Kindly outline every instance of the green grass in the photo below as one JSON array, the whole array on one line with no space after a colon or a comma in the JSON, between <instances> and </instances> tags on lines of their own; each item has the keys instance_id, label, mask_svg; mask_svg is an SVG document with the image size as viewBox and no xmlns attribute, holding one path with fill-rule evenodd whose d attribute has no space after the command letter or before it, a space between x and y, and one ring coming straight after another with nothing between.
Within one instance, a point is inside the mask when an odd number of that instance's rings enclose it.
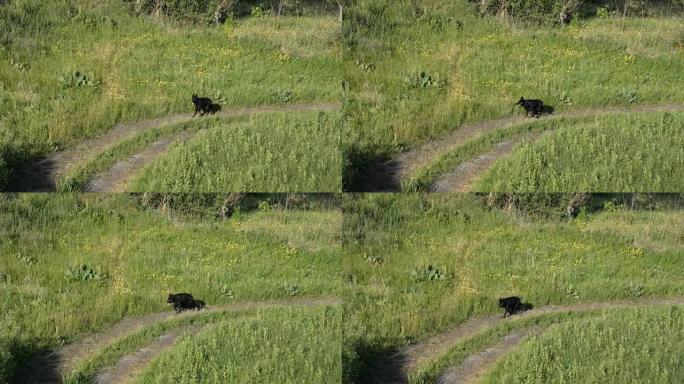
<instances>
[{"instance_id":1,"label":"green grass","mask_svg":"<svg viewBox=\"0 0 684 384\"><path fill-rule=\"evenodd\" d=\"M233 124L218 124L213 128L206 130L189 142L176 145L169 153L149 166L133 184L132 190L141 191L201 192L234 191L273 192L303 191L316 192L332 192L341 190L341 155L339 151L340 133L338 113L310 113L280 114L255 118L245 123Z\"/></svg>"},{"instance_id":2,"label":"green grass","mask_svg":"<svg viewBox=\"0 0 684 384\"><path fill-rule=\"evenodd\" d=\"M124 317L170 310L165 300L169 292L190 292L212 305L250 300L328 296L341 293L339 248L340 214L335 209L304 210L284 210L264 205L259 212L243 213L228 221L206 219L197 221L141 208L135 197L127 195L58 195L22 194L0 197L0 290L0 306L6 311L0 322L3 333L0 339L0 383L11 374L14 366L36 351L57 346L60 340L70 341L114 323ZM86 265L91 274L77 273L73 268Z\"/></svg>"},{"instance_id":3,"label":"green grass","mask_svg":"<svg viewBox=\"0 0 684 384\"><path fill-rule=\"evenodd\" d=\"M679 17L577 19L568 27L525 26L478 15L472 5L465 1L428 0L416 2L409 1L361 0L351 7L346 21L345 40L348 47L343 59L343 71L350 90L347 94L350 123L346 139L347 146L353 145L368 158L387 156L456 130L464 123L521 114L523 110L513 104L522 96L541 99L560 112L590 107L684 102L684 83L678 74L684 71L683 50L680 44L684 40ZM434 81L418 84L413 80L423 71ZM353 168L366 166L360 163L348 165Z\"/></svg>"},{"instance_id":4,"label":"green grass","mask_svg":"<svg viewBox=\"0 0 684 384\"><path fill-rule=\"evenodd\" d=\"M460 146L437 157L431 162L424 166L417 169L409 175L407 179L402 181L402 190L407 191L427 191L438 179L443 174L453 171L462 163L494 149L495 149L497 144L504 141L526 133L535 133L557 128L565 121L573 121L561 119L555 120L533 122L525 123L506 128L500 128L481 135L466 142Z\"/></svg>"},{"instance_id":5,"label":"green grass","mask_svg":"<svg viewBox=\"0 0 684 384\"><path fill-rule=\"evenodd\" d=\"M53 2L25 0L0 7L3 29L0 54L0 157L6 163L0 174L9 172L7 167L100 134L118 123L191 111L190 94L197 93L210 96L224 107L339 100L340 91L339 25L335 16L281 17L244 18L217 27L201 26L186 26L133 15L119 0L109 0L95 3L81 0ZM90 79L80 86L64 87L61 78L77 71Z\"/></svg>"},{"instance_id":6,"label":"green grass","mask_svg":"<svg viewBox=\"0 0 684 384\"><path fill-rule=\"evenodd\" d=\"M195 316L175 319L154 324L137 332L129 334L115 341L86 358L75 367L73 371L64 377L64 381L69 384L75 384L93 381L98 372L114 365L124 356L152 344L162 336L172 331L180 331L188 334L190 327L199 327L216 322L232 319L254 316L255 311L225 311L213 313L201 313Z\"/></svg>"},{"instance_id":7,"label":"green grass","mask_svg":"<svg viewBox=\"0 0 684 384\"><path fill-rule=\"evenodd\" d=\"M184 338L172 350L157 357L139 379L139 383L218 383L235 382L298 383L339 383L341 374L340 348L341 344L341 311L333 307L318 308L296 308L264 311L259 313L256 318L225 320L205 329L198 335Z\"/></svg>"},{"instance_id":8,"label":"green grass","mask_svg":"<svg viewBox=\"0 0 684 384\"><path fill-rule=\"evenodd\" d=\"M344 275L349 284L346 304L349 309L345 318L345 353L347 376L363 375L364 366L378 355L400 347L409 342L463 322L473 316L498 312L496 298L517 295L536 306L643 297L674 296L684 294L684 286L676 276L684 271L681 236L668 228L681 227L684 216L680 210L605 212L585 215L582 219L567 221L530 218L487 208L473 195L412 194L390 195L377 194L352 197L345 204L343 239L345 243Z\"/></svg>"},{"instance_id":9,"label":"green grass","mask_svg":"<svg viewBox=\"0 0 684 384\"><path fill-rule=\"evenodd\" d=\"M538 142L522 145L508 158L498 163L480 180L473 190L478 191L535 192L585 191L602 192L678 192L684 188L684 155L681 149L684 145L684 113L660 113L652 116L635 115L612 117L561 128L556 132L541 138Z\"/></svg>"},{"instance_id":10,"label":"green grass","mask_svg":"<svg viewBox=\"0 0 684 384\"><path fill-rule=\"evenodd\" d=\"M151 129L132 138L124 140L96 156L93 160L82 166L72 170L59 182L58 190L65 192L81 191L87 186L89 181L97 174L105 171L111 167L117 162L145 149L156 141L163 137L183 132L188 132L193 133L200 130L214 127L217 123L218 118L208 118L206 119L156 128ZM242 118L224 118L220 121L224 124L235 124L243 120Z\"/></svg>"},{"instance_id":11,"label":"green grass","mask_svg":"<svg viewBox=\"0 0 684 384\"><path fill-rule=\"evenodd\" d=\"M592 317L563 324L525 342L519 349L508 355L483 379L481 383L577 383L602 382L672 384L681 383L684 379L681 357L684 352L684 320L681 305L668 308L657 309L653 308L605 313L602 317Z\"/></svg>"}]
</instances>

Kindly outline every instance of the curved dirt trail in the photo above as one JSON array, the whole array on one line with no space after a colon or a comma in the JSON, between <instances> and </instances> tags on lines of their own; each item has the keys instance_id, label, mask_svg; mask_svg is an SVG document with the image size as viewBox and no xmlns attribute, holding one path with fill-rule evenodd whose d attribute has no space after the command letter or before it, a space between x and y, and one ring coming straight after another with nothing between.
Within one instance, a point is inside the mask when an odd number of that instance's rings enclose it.
<instances>
[{"instance_id":1,"label":"curved dirt trail","mask_svg":"<svg viewBox=\"0 0 684 384\"><path fill-rule=\"evenodd\" d=\"M134 137L142 132L155 128L187 122L193 119L192 114L177 114L158 118L119 124L105 133L92 139L84 141L73 147L55 153L42 160L28 164L17 172L16 182L8 189L13 192L47 192L55 190L58 182L73 168L87 163L103 152L117 143ZM336 110L340 108L340 103L305 103L275 106L241 107L225 108L214 116L234 117L238 116L282 112L299 112Z\"/></svg>"},{"instance_id":2,"label":"curved dirt trail","mask_svg":"<svg viewBox=\"0 0 684 384\"><path fill-rule=\"evenodd\" d=\"M159 339L143 348L120 359L115 366L108 368L97 374L93 381L97 384L118 384L131 382L140 372L146 366L151 362L154 357L163 352L170 349L180 337L186 334L193 335L198 333L203 328L198 326L191 326L186 328L175 330L169 333L162 335Z\"/></svg>"},{"instance_id":3,"label":"curved dirt trail","mask_svg":"<svg viewBox=\"0 0 684 384\"><path fill-rule=\"evenodd\" d=\"M125 192L131 180L150 163L155 159L168 151L172 144L182 141L188 140L195 135L189 132L183 132L180 134L163 137L151 144L148 148L125 159L116 162L112 167L105 171L96 175L85 187L85 192Z\"/></svg>"},{"instance_id":4,"label":"curved dirt trail","mask_svg":"<svg viewBox=\"0 0 684 384\"><path fill-rule=\"evenodd\" d=\"M376 384L385 383L390 384L402 384L407 383L409 373L414 372L420 367L444 354L455 345L491 327L511 319L511 317L503 318L498 314L484 317L472 318L464 323L444 332L422 340L408 346L397 352L376 361L370 368L368 373L362 382ZM581 312L595 310L667 305L684 305L684 298L663 299L626 300L588 303L582 303L566 306L550 305L534 309L512 317L517 318L531 317L549 313Z\"/></svg>"},{"instance_id":5,"label":"curved dirt trail","mask_svg":"<svg viewBox=\"0 0 684 384\"><path fill-rule=\"evenodd\" d=\"M507 156L517 148L519 143L536 141L543 133L528 133L501 142L492 150L473 159L463 162L454 170L441 176L430 188L430 192L470 192L472 185L478 177L489 169L498 161ZM546 131L544 133L548 133L552 131Z\"/></svg>"},{"instance_id":6,"label":"curved dirt trail","mask_svg":"<svg viewBox=\"0 0 684 384\"><path fill-rule=\"evenodd\" d=\"M358 187L356 192L395 192L401 190L401 181L405 179L418 169L430 163L440 156L464 144L468 141L484 133L501 128L509 128L534 121L529 118L518 116L479 122L462 126L452 133L442 138L428 142L418 147L398 154L391 159L377 164L372 165L363 171L363 180ZM613 107L580 109L551 115L541 118L555 120L565 118L597 117L614 114L646 112L675 112L684 111L684 105L669 104L661 105L643 105L628 107Z\"/></svg>"},{"instance_id":7,"label":"curved dirt trail","mask_svg":"<svg viewBox=\"0 0 684 384\"><path fill-rule=\"evenodd\" d=\"M480 377L485 373L502 357L520 345L521 342L530 336L542 333L546 329L543 327L532 327L534 328L512 333L504 337L502 341L494 346L485 349L475 354L468 357L460 366L450 368L443 373L437 380L437 384L475 384Z\"/></svg>"},{"instance_id":8,"label":"curved dirt trail","mask_svg":"<svg viewBox=\"0 0 684 384\"><path fill-rule=\"evenodd\" d=\"M337 305L341 303L340 299L332 297L325 297L321 298L310 298L246 302L209 307L201 311L188 311L178 314L172 311L151 314L130 318L125 318L107 329L87 336L81 339L52 351L32 357L19 369L18 376L23 383L34 384L58 383L62 381L62 377L70 373L82 359L122 337L135 333L153 324L179 318L196 316L205 313L231 311L241 311L257 309L278 308L297 306Z\"/></svg>"}]
</instances>

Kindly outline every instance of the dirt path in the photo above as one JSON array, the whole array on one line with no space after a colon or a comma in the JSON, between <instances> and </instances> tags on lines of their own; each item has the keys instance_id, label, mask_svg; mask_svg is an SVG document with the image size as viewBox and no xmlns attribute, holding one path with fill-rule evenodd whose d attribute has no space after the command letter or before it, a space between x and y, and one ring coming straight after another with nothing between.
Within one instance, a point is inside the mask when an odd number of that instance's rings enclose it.
<instances>
[{"instance_id":1,"label":"dirt path","mask_svg":"<svg viewBox=\"0 0 684 384\"><path fill-rule=\"evenodd\" d=\"M437 384L475 384L480 377L486 372L502 357L517 347L524 340L530 336L540 334L546 328L542 327L532 327L532 328L510 334L504 337L502 341L496 345L485 349L475 354L468 357L461 365L446 370L438 379Z\"/></svg>"},{"instance_id":2,"label":"dirt path","mask_svg":"<svg viewBox=\"0 0 684 384\"><path fill-rule=\"evenodd\" d=\"M541 133L527 133L501 142L492 150L473 159L463 162L454 170L441 176L430 188L430 192L470 192L472 185L476 179L494 165L498 161L507 156L522 142L527 141L536 141L541 135Z\"/></svg>"},{"instance_id":3,"label":"dirt path","mask_svg":"<svg viewBox=\"0 0 684 384\"><path fill-rule=\"evenodd\" d=\"M530 122L534 120L520 116L492 120L471 124L464 125L445 137L428 142L419 147L400 153L391 159L368 167L363 173L363 180L358 187L358 192L380 192L401 191L401 181L405 179L418 169L430 163L440 156L462 145L468 141L484 133L501 128L508 128ZM668 111L673 112L684 111L684 105L665 104L663 105L644 105L625 107L613 107L584 109L555 114L541 118L545 120L551 119L555 120L565 118L577 118L594 116L598 117L612 114L646 112L661 112Z\"/></svg>"},{"instance_id":4,"label":"dirt path","mask_svg":"<svg viewBox=\"0 0 684 384\"><path fill-rule=\"evenodd\" d=\"M97 384L119 384L131 382L152 360L156 356L171 348L180 337L186 334L193 335L198 333L203 328L198 326L191 326L186 328L178 329L163 335L157 340L151 344L144 347L135 352L125 356L118 361L116 365L104 370L97 375L93 381Z\"/></svg>"},{"instance_id":5,"label":"dirt path","mask_svg":"<svg viewBox=\"0 0 684 384\"><path fill-rule=\"evenodd\" d=\"M198 312L194 311L189 311L178 314L172 311L157 313L131 318L125 318L112 326L100 332L95 333L50 352L44 353L29 359L19 371L18 375L23 383L31 384L58 383L62 381L62 377L72 371L81 360L120 338L137 332L153 324L169 320L195 316L209 312L242 311L255 309L278 308L294 306L308 306L335 305L341 303L340 299L329 297L323 298L310 298L246 302L216 306L211 306L204 310Z\"/></svg>"},{"instance_id":6,"label":"dirt path","mask_svg":"<svg viewBox=\"0 0 684 384\"><path fill-rule=\"evenodd\" d=\"M155 128L187 122L193 119L192 114L179 114L122 124L117 124L114 128L95 138L84 141L75 146L53 154L42 160L28 164L17 172L16 182L8 189L13 192L47 192L55 190L58 182L73 168L93 160L96 156L117 143L134 137L144 131ZM326 111L340 109L340 103L307 103L276 106L242 107L226 108L217 114L217 116L231 117L238 116L280 112L293 112Z\"/></svg>"},{"instance_id":7,"label":"dirt path","mask_svg":"<svg viewBox=\"0 0 684 384\"><path fill-rule=\"evenodd\" d=\"M375 362L362 382L376 384L383 383L402 384L407 382L409 373L413 372L428 362L444 354L455 345L491 327L514 318L530 317L550 313L578 312L594 310L667 305L684 305L684 298L673 298L669 299L660 299L628 300L586 303L564 306L549 305L504 319L499 315L493 315L484 317L472 318L464 323L444 332L422 340L386 357L382 358Z\"/></svg>"},{"instance_id":8,"label":"dirt path","mask_svg":"<svg viewBox=\"0 0 684 384\"><path fill-rule=\"evenodd\" d=\"M109 169L96 175L88 184L85 189L86 192L123 192L127 191L127 187L134 177L140 173L147 165L155 159L168 151L172 144L190 139L194 134L190 132L182 132L182 133L161 138L144 150L116 163Z\"/></svg>"}]
</instances>

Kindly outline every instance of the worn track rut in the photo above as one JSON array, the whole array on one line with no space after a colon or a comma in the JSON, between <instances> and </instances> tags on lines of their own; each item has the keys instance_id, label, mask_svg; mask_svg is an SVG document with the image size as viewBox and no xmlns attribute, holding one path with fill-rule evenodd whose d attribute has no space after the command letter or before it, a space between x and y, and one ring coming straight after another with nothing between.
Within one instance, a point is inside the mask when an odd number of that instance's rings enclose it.
<instances>
[{"instance_id":1,"label":"worn track rut","mask_svg":"<svg viewBox=\"0 0 684 384\"><path fill-rule=\"evenodd\" d=\"M406 179L417 170L431 163L440 156L449 152L484 133L502 128L508 128L534 121L524 117L509 117L464 125L445 137L428 142L416 148L398 154L389 160L374 164L363 170L362 180L357 187L358 192L395 192L401 190L401 182ZM662 105L645 105L626 107L613 107L582 109L550 115L541 119L548 120L556 120L566 118L598 117L607 115L646 112L677 112L684 111L684 105L672 104L664 104Z\"/></svg>"},{"instance_id":2,"label":"worn track rut","mask_svg":"<svg viewBox=\"0 0 684 384\"><path fill-rule=\"evenodd\" d=\"M246 302L211 307L198 312L190 311L179 314L171 311L124 319L104 330L90 335L50 352L38 355L30 359L20 368L18 376L22 383L35 384L60 383L63 377L72 372L79 362L120 338L137 332L147 327L157 323L179 318L196 316L200 314L211 312L236 311L297 306L337 305L341 303L339 299L332 297L324 297L322 298L305 298L301 299ZM168 337L165 342L161 342L160 348L169 342L173 343L174 337Z\"/></svg>"},{"instance_id":3,"label":"worn track rut","mask_svg":"<svg viewBox=\"0 0 684 384\"><path fill-rule=\"evenodd\" d=\"M384 384L400 384L407 383L409 373L414 372L420 367L444 354L455 345L491 327L511 319L511 317L504 319L499 315L472 318L462 324L444 332L422 340L399 351L376 361L371 367L367 375L362 381L363 383ZM531 310L519 315L514 316L514 318L521 318L550 313L579 312L594 310L638 307L647 306L674 305L684 305L684 298L627 300L587 303L582 303L566 306L549 305Z\"/></svg>"},{"instance_id":4,"label":"worn track rut","mask_svg":"<svg viewBox=\"0 0 684 384\"><path fill-rule=\"evenodd\" d=\"M191 121L193 118L192 114L177 114L163 117L122 124L117 124L114 128L95 138L84 141L73 147L52 154L45 159L27 164L23 168L18 170L13 184L8 187L11 192L48 192L56 190L58 182L73 169L88 163L94 159L100 154L117 143L132 138L145 131L156 128ZM276 106L266 106L225 108L215 116L232 117L281 112L300 112L336 110L340 108L340 103L307 103Z\"/></svg>"},{"instance_id":5,"label":"worn track rut","mask_svg":"<svg viewBox=\"0 0 684 384\"><path fill-rule=\"evenodd\" d=\"M536 327L512 333L504 337L502 341L494 346L485 349L475 354L468 357L460 366L450 368L443 373L437 380L437 384L473 384L497 362L501 358L507 353L518 347L523 340L528 337L543 332L544 327Z\"/></svg>"}]
</instances>

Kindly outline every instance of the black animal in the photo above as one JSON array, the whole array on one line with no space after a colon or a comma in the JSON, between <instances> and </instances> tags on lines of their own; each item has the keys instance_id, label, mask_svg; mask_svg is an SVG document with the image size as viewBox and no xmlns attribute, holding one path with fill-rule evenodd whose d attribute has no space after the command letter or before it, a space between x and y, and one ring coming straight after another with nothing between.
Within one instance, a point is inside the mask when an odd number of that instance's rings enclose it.
<instances>
[{"instance_id":1,"label":"black animal","mask_svg":"<svg viewBox=\"0 0 684 384\"><path fill-rule=\"evenodd\" d=\"M198 97L198 94L192 94L192 103L194 104L195 110L193 117L194 117L199 113L201 117L207 114L212 114L220 110L220 105L214 104L210 98Z\"/></svg>"},{"instance_id":2,"label":"black animal","mask_svg":"<svg viewBox=\"0 0 684 384\"><path fill-rule=\"evenodd\" d=\"M544 105L541 100L531 99L524 99L522 96L519 101L515 104L522 106L526 111L526 116L529 116L531 112L533 117L539 117L544 109Z\"/></svg>"},{"instance_id":3,"label":"black animal","mask_svg":"<svg viewBox=\"0 0 684 384\"><path fill-rule=\"evenodd\" d=\"M199 310L205 307L205 303L200 300L195 300L191 294L185 293L180 293L176 294L170 293L167 300L167 303L173 303L174 309L177 313L183 311L193 309Z\"/></svg>"},{"instance_id":4,"label":"black animal","mask_svg":"<svg viewBox=\"0 0 684 384\"><path fill-rule=\"evenodd\" d=\"M194 309L198 310L198 311L206 307L205 302L201 300L194 300Z\"/></svg>"},{"instance_id":5,"label":"black animal","mask_svg":"<svg viewBox=\"0 0 684 384\"><path fill-rule=\"evenodd\" d=\"M523 309L523 305L520 298L516 296L512 296L514 297L499 298L499 307L505 309L504 318L519 312Z\"/></svg>"}]
</instances>

